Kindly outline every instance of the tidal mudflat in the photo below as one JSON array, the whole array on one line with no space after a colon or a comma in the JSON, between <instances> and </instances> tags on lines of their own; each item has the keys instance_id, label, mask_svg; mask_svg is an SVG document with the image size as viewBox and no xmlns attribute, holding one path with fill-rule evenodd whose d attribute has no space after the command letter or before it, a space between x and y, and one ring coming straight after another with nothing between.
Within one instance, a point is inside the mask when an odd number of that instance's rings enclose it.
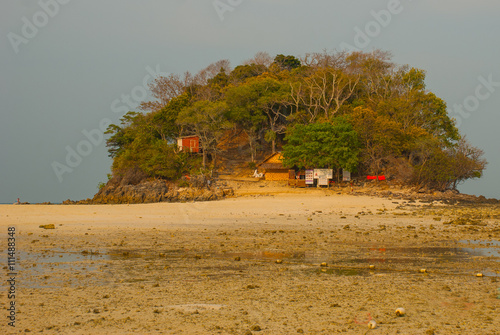
<instances>
[{"instance_id":1,"label":"tidal mudflat","mask_svg":"<svg viewBox=\"0 0 500 335\"><path fill-rule=\"evenodd\" d=\"M7 263L7 228L15 225L17 234L17 317L15 329L8 327L5 316L0 327L0 333L92 334L333 334L494 334L500 332L500 209L498 205L447 205L438 201L425 202L321 192L308 194L285 194L265 196L248 196L212 202L127 205L49 206L0 206L0 229L5 232L0 243L2 265ZM0 305L6 317L8 304L6 281L2 281ZM397 316L395 310L404 307L405 316ZM376 329L368 329L371 320L376 321ZM39 228L53 223L55 229Z\"/></svg>"}]
</instances>

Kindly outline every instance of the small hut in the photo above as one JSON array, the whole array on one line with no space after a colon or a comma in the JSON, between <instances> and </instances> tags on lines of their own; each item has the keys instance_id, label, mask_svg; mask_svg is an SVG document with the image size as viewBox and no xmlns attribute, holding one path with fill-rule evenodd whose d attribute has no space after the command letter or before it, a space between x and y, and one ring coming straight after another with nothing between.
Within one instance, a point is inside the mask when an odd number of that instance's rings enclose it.
<instances>
[{"instance_id":1,"label":"small hut","mask_svg":"<svg viewBox=\"0 0 500 335\"><path fill-rule=\"evenodd\" d=\"M179 151L184 152L196 153L200 152L199 143L199 137L197 136L183 136L185 137L181 137L177 138L177 145L179 149Z\"/></svg>"},{"instance_id":2,"label":"small hut","mask_svg":"<svg viewBox=\"0 0 500 335\"><path fill-rule=\"evenodd\" d=\"M278 152L267 157L263 162L258 165L261 168L265 170L265 180L276 181L287 181L289 178L289 169L283 166L282 162L283 158L282 153Z\"/></svg>"}]
</instances>

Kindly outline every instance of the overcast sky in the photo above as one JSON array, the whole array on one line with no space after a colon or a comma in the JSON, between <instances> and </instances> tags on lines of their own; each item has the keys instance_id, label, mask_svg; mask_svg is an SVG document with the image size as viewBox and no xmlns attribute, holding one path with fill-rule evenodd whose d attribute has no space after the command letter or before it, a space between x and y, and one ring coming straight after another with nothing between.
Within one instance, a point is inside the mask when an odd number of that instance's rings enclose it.
<instances>
[{"instance_id":1,"label":"overcast sky","mask_svg":"<svg viewBox=\"0 0 500 335\"><path fill-rule=\"evenodd\" d=\"M484 178L463 184L461 192L500 198L500 133L498 126L500 119L500 46L498 34L500 30L500 2L492 0L382 0L340 1L336 0L66 0L2 0L0 8L0 203L13 203L17 197L30 202L77 200L94 196L98 183L106 181L111 163L99 129L110 122L117 122L125 110L134 110L137 102L144 97L144 84L155 74L194 72L217 60L230 59L233 68L259 51L266 51L273 56L280 53L301 56L308 52L346 48L356 48L366 51L378 48L392 52L396 63L409 65L427 70L427 88L446 101L451 115L458 118L460 131L475 145L484 150L489 163Z\"/></svg>"}]
</instances>

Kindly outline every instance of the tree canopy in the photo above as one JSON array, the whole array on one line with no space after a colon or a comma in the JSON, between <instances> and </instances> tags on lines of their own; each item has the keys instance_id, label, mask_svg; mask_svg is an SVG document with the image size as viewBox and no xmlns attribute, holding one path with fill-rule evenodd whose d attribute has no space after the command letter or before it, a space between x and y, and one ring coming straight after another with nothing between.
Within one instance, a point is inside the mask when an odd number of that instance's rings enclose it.
<instances>
[{"instance_id":1,"label":"tree canopy","mask_svg":"<svg viewBox=\"0 0 500 335\"><path fill-rule=\"evenodd\" d=\"M184 172L215 167L218 157L226 151L223 144L228 133L243 134L246 146L240 145L250 161L282 149L287 166L299 168L321 167L342 168L362 174L382 174L404 183L441 189L456 188L458 184L468 179L481 177L486 165L482 151L474 147L461 135L447 112L446 103L426 88L424 70L393 63L389 52L376 50L371 52L327 52L306 54L303 58L280 54L273 58L263 52L233 69L226 59L211 64L194 75L190 73L157 78L149 85L155 100L143 102L139 108L144 112L132 111L122 117L120 125L111 125L108 129L109 138L107 142L115 174L124 173L129 169L136 169L145 176L175 180ZM200 138L201 156L182 154L176 146L176 138L194 134Z\"/></svg>"},{"instance_id":2,"label":"tree canopy","mask_svg":"<svg viewBox=\"0 0 500 335\"><path fill-rule=\"evenodd\" d=\"M284 165L291 168L296 167L300 169L322 168L345 169L351 171L356 171L358 164L359 148L358 135L351 124L344 117L336 117L330 122L318 123L314 123L307 125L298 124L291 128L285 138L286 143L283 148Z\"/></svg>"}]
</instances>

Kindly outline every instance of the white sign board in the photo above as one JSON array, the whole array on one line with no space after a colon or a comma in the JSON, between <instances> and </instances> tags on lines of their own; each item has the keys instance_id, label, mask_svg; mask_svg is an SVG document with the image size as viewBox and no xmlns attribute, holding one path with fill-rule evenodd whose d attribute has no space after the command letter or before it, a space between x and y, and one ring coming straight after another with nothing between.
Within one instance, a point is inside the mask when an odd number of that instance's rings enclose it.
<instances>
[{"instance_id":1,"label":"white sign board","mask_svg":"<svg viewBox=\"0 0 500 335\"><path fill-rule=\"evenodd\" d=\"M328 178L326 178L322 176L318 179L318 185L321 186L328 186Z\"/></svg>"},{"instance_id":2,"label":"white sign board","mask_svg":"<svg viewBox=\"0 0 500 335\"><path fill-rule=\"evenodd\" d=\"M333 177L333 170L331 169L314 169L314 179L322 179L320 178L332 179Z\"/></svg>"},{"instance_id":3,"label":"white sign board","mask_svg":"<svg viewBox=\"0 0 500 335\"><path fill-rule=\"evenodd\" d=\"M314 184L314 170L305 170L305 181L306 185L310 185Z\"/></svg>"},{"instance_id":4,"label":"white sign board","mask_svg":"<svg viewBox=\"0 0 500 335\"><path fill-rule=\"evenodd\" d=\"M351 181L351 175L350 171L344 170L343 171L343 181Z\"/></svg>"}]
</instances>

